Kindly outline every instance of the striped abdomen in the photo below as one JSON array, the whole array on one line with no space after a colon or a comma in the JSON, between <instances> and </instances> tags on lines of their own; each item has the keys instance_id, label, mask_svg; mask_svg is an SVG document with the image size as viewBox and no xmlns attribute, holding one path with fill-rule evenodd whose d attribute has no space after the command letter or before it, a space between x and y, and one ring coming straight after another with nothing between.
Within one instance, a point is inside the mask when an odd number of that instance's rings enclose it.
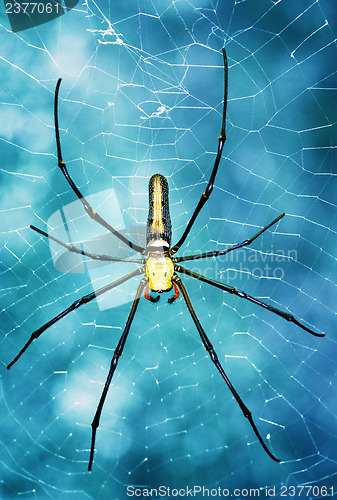
<instances>
[{"instance_id":1,"label":"striped abdomen","mask_svg":"<svg viewBox=\"0 0 337 500\"><path fill-rule=\"evenodd\" d=\"M171 243L171 235L172 231L169 210L168 183L164 176L160 174L154 174L149 181L149 212L147 224L147 236L146 245L152 247L170 247Z\"/></svg>"}]
</instances>

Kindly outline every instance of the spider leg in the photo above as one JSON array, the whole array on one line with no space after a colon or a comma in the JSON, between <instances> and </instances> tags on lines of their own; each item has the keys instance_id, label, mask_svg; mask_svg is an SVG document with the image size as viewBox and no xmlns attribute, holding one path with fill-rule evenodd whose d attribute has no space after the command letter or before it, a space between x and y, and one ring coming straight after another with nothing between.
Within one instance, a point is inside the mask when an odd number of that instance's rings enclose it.
<instances>
[{"instance_id":1,"label":"spider leg","mask_svg":"<svg viewBox=\"0 0 337 500\"><path fill-rule=\"evenodd\" d=\"M7 369L10 369L18 360L27 349L32 342L36 339L46 330L62 318L72 311L87 303L91 301L98 296L112 289L134 277L145 272L145 267L136 270L113 282L75 301L73 304L43 325L32 333L30 338L14 359L8 364Z\"/></svg>"},{"instance_id":2,"label":"spider leg","mask_svg":"<svg viewBox=\"0 0 337 500\"><path fill-rule=\"evenodd\" d=\"M30 228L42 235L62 246L71 252L85 256L90 258L94 260L104 261L119 262L127 262L143 264L145 263L145 259L127 259L112 257L103 254L95 254L88 252L82 250L77 248L71 244L67 244L52 236L48 234L42 230L30 224Z\"/></svg>"},{"instance_id":3,"label":"spider leg","mask_svg":"<svg viewBox=\"0 0 337 500\"><path fill-rule=\"evenodd\" d=\"M94 418L91 425L92 429L92 434L90 455L88 469L91 472L95 448L96 431L99 426L99 422L104 403L108 392L109 387L120 357L122 354L127 337L141 296L148 279L144 277L139 283L133 303L123 332L112 358L109 371Z\"/></svg>"},{"instance_id":4,"label":"spider leg","mask_svg":"<svg viewBox=\"0 0 337 500\"><path fill-rule=\"evenodd\" d=\"M318 333L307 327L297 320L292 314L285 311L279 309L252 296L248 294L244 291L231 286L206 277L188 269L175 265L175 271L180 272L187 275L197 279L201 281L214 286L224 291L245 299L256 304L285 319L295 324L304 330L313 335L319 337L324 337L325 334Z\"/></svg>"},{"instance_id":5,"label":"spider leg","mask_svg":"<svg viewBox=\"0 0 337 500\"><path fill-rule=\"evenodd\" d=\"M282 218L285 216L285 213L282 213L267 225L264 227L253 236L251 238L247 239L240 243L234 245L226 249L221 251L217 250L206 252L201 254L179 257L174 257L172 260L175 262L180 262L199 259L204 258L213 257L217 257L228 253L239 248L249 245L263 233L268 229L275 224Z\"/></svg>"},{"instance_id":6,"label":"spider leg","mask_svg":"<svg viewBox=\"0 0 337 500\"><path fill-rule=\"evenodd\" d=\"M133 243L122 235L120 232L115 229L97 213L83 196L69 175L66 165L62 157L59 129L58 114L58 98L59 90L62 79L60 78L57 82L55 91L54 110L55 131L58 159L58 165L70 186L83 205L85 210L91 218L100 224L131 248L140 253L144 253L145 249L137 244Z\"/></svg>"},{"instance_id":7,"label":"spider leg","mask_svg":"<svg viewBox=\"0 0 337 500\"><path fill-rule=\"evenodd\" d=\"M248 420L255 434L268 456L277 462L281 462L271 452L266 445L259 432L253 420L251 412L244 403L227 376L220 363L217 355L213 347L201 325L192 304L184 284L180 278L176 274L174 278L182 294L188 309L194 322L206 350L209 354L212 361L218 370L239 406L243 414Z\"/></svg>"},{"instance_id":8,"label":"spider leg","mask_svg":"<svg viewBox=\"0 0 337 500\"><path fill-rule=\"evenodd\" d=\"M218 169L223 149L226 139L226 130L225 132L226 122L227 101L228 95L228 63L225 48L223 48L224 71L225 75L224 80L224 91L223 110L221 132L218 141L218 148L212 172L207 186L205 190L202 194L197 206L183 234L178 242L170 250L171 254L176 253L184 242L190 231L196 219L202 208L209 198L212 191L215 179Z\"/></svg>"}]
</instances>

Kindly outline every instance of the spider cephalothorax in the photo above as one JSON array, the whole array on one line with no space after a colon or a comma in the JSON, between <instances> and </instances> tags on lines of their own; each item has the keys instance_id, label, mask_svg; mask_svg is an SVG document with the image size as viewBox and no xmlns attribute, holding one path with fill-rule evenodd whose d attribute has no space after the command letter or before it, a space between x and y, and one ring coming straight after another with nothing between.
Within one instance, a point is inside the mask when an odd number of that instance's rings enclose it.
<instances>
[{"instance_id":1,"label":"spider cephalothorax","mask_svg":"<svg viewBox=\"0 0 337 500\"><path fill-rule=\"evenodd\" d=\"M153 255L153 254L147 258L145 269L145 273L148 278L149 282L149 288L153 291L155 291L159 293L170 290L172 287L172 280L174 272L174 265L170 257L162 253L157 253L159 254Z\"/></svg>"},{"instance_id":2,"label":"spider cephalothorax","mask_svg":"<svg viewBox=\"0 0 337 500\"><path fill-rule=\"evenodd\" d=\"M151 253L149 257L147 258L145 268L145 273L148 279L144 294L145 298L153 302L157 302L159 299L159 294L155 298L149 295L149 291L160 293L170 291L174 286L175 294L167 300L170 304L179 297L179 290L175 281L173 281L174 273L174 264L170 256L161 252L157 253Z\"/></svg>"},{"instance_id":3,"label":"spider cephalothorax","mask_svg":"<svg viewBox=\"0 0 337 500\"><path fill-rule=\"evenodd\" d=\"M248 420L256 436L267 454L274 460L279 462L266 445L257 428L250 412L235 389L221 365L214 349L200 323L183 282L177 273L182 273L193 278L216 287L223 291L252 302L293 323L315 336L325 336L303 325L291 314L275 307L232 286L211 279L181 266L180 262L219 256L251 244L258 237L282 218L285 214L281 214L248 239L222 250L215 250L200 254L181 257L172 257L182 246L203 206L209 198L212 191L226 138L225 134L228 70L226 53L223 48L225 75L225 86L221 132L219 137L217 153L209 181L179 241L171 248L171 224L169 210L168 183L163 175L157 174L151 177L149 185L149 214L147 224L146 249L132 242L115 229L94 210L83 196L71 178L62 157L58 121L58 95L61 79L58 80L55 92L54 113L58 163L60 169L89 216L104 227L132 249L140 254L141 258L124 259L106 255L89 253L57 239L32 225L34 230L69 250L95 260L141 264L139 268L123 277L77 300L73 304L33 332L26 344L7 367L9 369L21 356L33 341L39 337L44 331L72 311L132 278L142 274L124 329L112 358L108 375L92 424L92 437L88 470L91 470L94 456L96 431L99 426L100 417L112 378L125 345L126 340L143 291L147 299L156 302L160 296L153 297L149 295L150 290L159 293L174 289L175 293L169 300L171 304L181 293L204 346L210 357L239 406L243 414Z\"/></svg>"}]
</instances>

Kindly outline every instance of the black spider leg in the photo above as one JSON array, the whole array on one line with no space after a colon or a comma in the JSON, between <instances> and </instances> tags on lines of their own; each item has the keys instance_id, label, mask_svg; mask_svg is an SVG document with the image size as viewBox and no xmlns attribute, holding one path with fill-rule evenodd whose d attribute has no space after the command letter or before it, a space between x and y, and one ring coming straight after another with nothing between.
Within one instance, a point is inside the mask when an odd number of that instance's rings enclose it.
<instances>
[{"instance_id":1,"label":"black spider leg","mask_svg":"<svg viewBox=\"0 0 337 500\"><path fill-rule=\"evenodd\" d=\"M62 246L71 252L85 256L90 258L94 260L104 261L119 262L126 262L131 263L144 264L146 260L144 259L128 259L122 258L112 257L102 254L94 254L83 250L78 248L71 244L67 244L56 238L48 234L42 230L30 224L30 228L42 235Z\"/></svg>"},{"instance_id":2,"label":"black spider leg","mask_svg":"<svg viewBox=\"0 0 337 500\"><path fill-rule=\"evenodd\" d=\"M225 72L224 83L224 91L223 110L221 132L218 141L218 148L216 157L212 172L207 186L205 190L202 194L197 206L183 234L178 242L170 249L170 253L172 254L176 253L184 242L190 231L196 219L202 208L209 198L212 191L217 172L226 138L226 129L225 131L226 123L227 102L228 92L228 63L225 48L223 48L224 72Z\"/></svg>"},{"instance_id":3,"label":"black spider leg","mask_svg":"<svg viewBox=\"0 0 337 500\"><path fill-rule=\"evenodd\" d=\"M312 330L304 325L295 318L292 314L285 311L279 309L252 296L248 294L244 291L231 286L206 277L195 272L177 265L175 265L175 271L182 273L197 279L201 281L214 286L224 291L245 299L256 304L285 319L293 323L309 333L315 336L324 338L325 334L318 333Z\"/></svg>"},{"instance_id":4,"label":"black spider leg","mask_svg":"<svg viewBox=\"0 0 337 500\"><path fill-rule=\"evenodd\" d=\"M261 436L253 420L251 412L244 403L232 384L227 376L220 363L217 355L213 347L201 325L192 304L184 284L180 278L176 274L173 279L175 280L182 294L188 309L194 322L206 350L209 354L212 361L218 370L231 392L239 406L243 414L248 420L256 436L267 454L276 462L281 462L269 450Z\"/></svg>"},{"instance_id":5,"label":"black spider leg","mask_svg":"<svg viewBox=\"0 0 337 500\"><path fill-rule=\"evenodd\" d=\"M118 363L118 361L122 354L127 337L139 303L139 301L148 279L145 276L140 282L137 289L126 324L123 332L112 358L110 368L95 415L91 425L92 429L92 434L90 455L88 467L88 471L91 472L95 448L96 431L99 426L99 422L104 403L108 392L111 381Z\"/></svg>"},{"instance_id":6,"label":"black spider leg","mask_svg":"<svg viewBox=\"0 0 337 500\"><path fill-rule=\"evenodd\" d=\"M46 330L62 318L72 311L89 302L106 292L112 289L134 277L145 272L145 267L136 270L113 282L77 300L69 307L47 322L31 334L31 336L27 342L14 359L8 364L7 369L10 369L18 360L27 349L32 342L36 339Z\"/></svg>"},{"instance_id":7,"label":"black spider leg","mask_svg":"<svg viewBox=\"0 0 337 500\"><path fill-rule=\"evenodd\" d=\"M211 257L216 257L224 255L232 251L249 245L263 233L268 229L275 224L282 218L286 215L283 213L276 218L250 238L245 240L242 242L234 245L224 250L218 250L210 251L200 254L193 255L180 257L174 257L172 260L175 262L179 262Z\"/></svg>"},{"instance_id":8,"label":"black spider leg","mask_svg":"<svg viewBox=\"0 0 337 500\"><path fill-rule=\"evenodd\" d=\"M58 165L62 172L72 189L83 205L85 210L91 218L100 224L122 241L128 246L132 249L140 253L144 253L146 249L130 241L114 228L100 216L97 212L93 210L91 206L81 193L71 178L69 174L65 163L62 158L60 138L59 130L58 115L58 99L59 89L62 79L60 78L57 82L55 91L54 112L55 128L56 140L58 159Z\"/></svg>"}]
</instances>

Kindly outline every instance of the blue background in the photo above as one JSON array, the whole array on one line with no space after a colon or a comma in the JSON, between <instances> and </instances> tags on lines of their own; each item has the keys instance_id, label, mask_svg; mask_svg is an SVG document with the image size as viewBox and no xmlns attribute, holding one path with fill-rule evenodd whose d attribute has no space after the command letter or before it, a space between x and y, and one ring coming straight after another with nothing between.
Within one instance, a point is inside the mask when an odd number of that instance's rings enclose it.
<instances>
[{"instance_id":1,"label":"blue background","mask_svg":"<svg viewBox=\"0 0 337 500\"><path fill-rule=\"evenodd\" d=\"M303 485L337 487L336 318L336 72L336 19L333 1L269 1L125 1L89 2L46 24L14 35L2 7L0 60L1 88L1 317L0 498L127 499L126 486L185 488L200 485L209 488L264 488ZM222 45L226 46L229 63L228 137L212 197L195 224L181 255L228 247L252 235L283 211L288 215L246 250L227 258L199 261L185 266L232 285L288 311L327 337L318 339L269 312L186 277L184 281L201 322L233 384L253 414L257 426L281 464L275 463L266 455L204 349L182 299L169 307L164 296L157 305L141 300L124 353L121 358L102 414L92 474L87 472L92 420L110 364L130 307L130 297L102 311L95 302L69 315L40 337L9 372L5 368L36 328L101 283L88 274L56 271L47 241L29 229L31 223L46 231L49 216L76 199L57 167L53 122L53 96L57 78L63 77L60 93L60 121L63 156L78 187L86 196L113 188L120 206L111 208L111 217L120 209L127 229L145 226L147 214L147 186L150 176L158 171L169 179L173 239L178 240L207 182L214 161L220 129L223 92ZM116 264L113 271L119 276L127 272ZM101 274L112 275L108 267Z\"/></svg>"}]
</instances>

